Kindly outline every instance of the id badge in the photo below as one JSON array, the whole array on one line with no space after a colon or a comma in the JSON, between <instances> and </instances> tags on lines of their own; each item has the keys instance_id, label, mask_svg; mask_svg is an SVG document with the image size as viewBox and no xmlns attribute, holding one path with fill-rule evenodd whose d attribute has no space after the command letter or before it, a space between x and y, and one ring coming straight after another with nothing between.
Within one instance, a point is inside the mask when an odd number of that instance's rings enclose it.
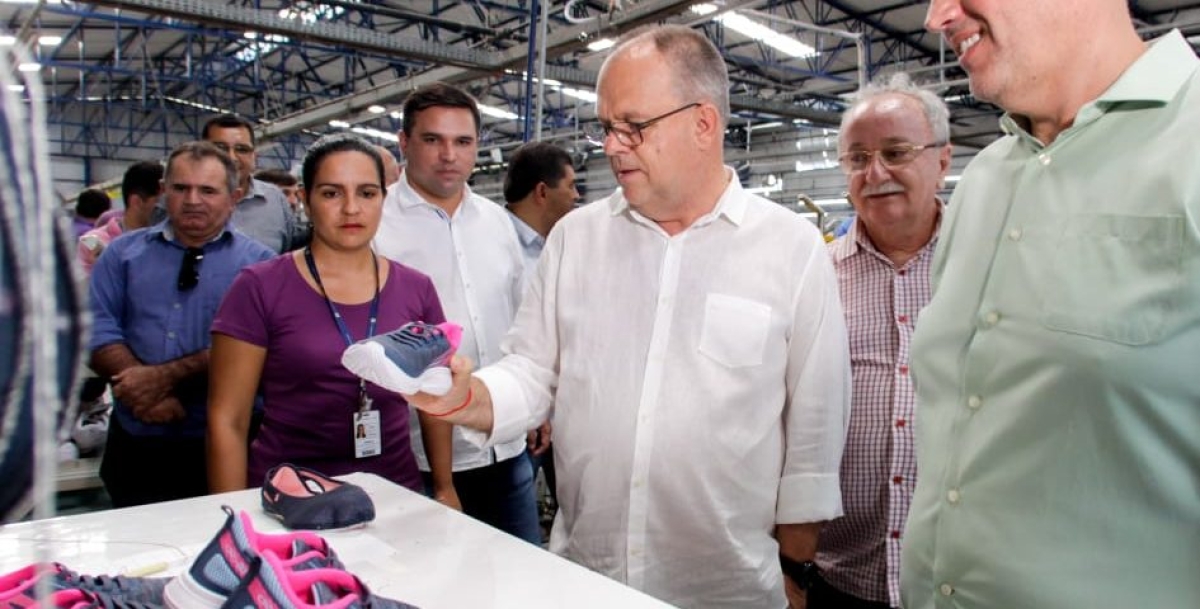
<instances>
[{"instance_id":1,"label":"id badge","mask_svg":"<svg viewBox=\"0 0 1200 609\"><path fill-rule=\"evenodd\" d=\"M355 458L373 457L381 454L381 431L380 412L376 410L367 410L365 411L356 411L353 415L353 423L352 428L354 436Z\"/></svg>"}]
</instances>

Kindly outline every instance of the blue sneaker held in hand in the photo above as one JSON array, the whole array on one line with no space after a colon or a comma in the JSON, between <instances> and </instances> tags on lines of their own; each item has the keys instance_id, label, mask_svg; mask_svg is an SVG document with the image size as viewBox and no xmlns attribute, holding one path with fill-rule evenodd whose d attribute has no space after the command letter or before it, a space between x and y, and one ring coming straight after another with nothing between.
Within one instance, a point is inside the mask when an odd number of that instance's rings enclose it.
<instances>
[{"instance_id":1,"label":"blue sneaker held in hand","mask_svg":"<svg viewBox=\"0 0 1200 609\"><path fill-rule=\"evenodd\" d=\"M392 332L362 340L347 348L342 357L342 365L361 378L397 393L410 394L421 392L442 396L451 389L450 359L457 349L461 340L462 327L450 322L434 325L421 322L411 322Z\"/></svg>"}]
</instances>

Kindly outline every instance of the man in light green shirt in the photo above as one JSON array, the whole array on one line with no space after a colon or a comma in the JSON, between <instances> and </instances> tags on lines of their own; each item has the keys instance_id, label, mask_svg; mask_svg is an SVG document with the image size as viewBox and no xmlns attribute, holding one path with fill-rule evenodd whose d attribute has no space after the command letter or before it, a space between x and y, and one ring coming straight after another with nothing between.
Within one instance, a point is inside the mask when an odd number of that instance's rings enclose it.
<instances>
[{"instance_id":1,"label":"man in light green shirt","mask_svg":"<svg viewBox=\"0 0 1200 609\"><path fill-rule=\"evenodd\" d=\"M1200 89L1200 61L1178 31L1145 45L1133 30L1125 0L933 0L926 26L945 36L969 74L974 95L1005 108L1004 137L980 153L964 173L947 210L933 270L934 297L920 318L912 348L918 393L917 438L919 478L906 531L902 563L902 596L905 609L1200 608Z\"/></svg>"}]
</instances>

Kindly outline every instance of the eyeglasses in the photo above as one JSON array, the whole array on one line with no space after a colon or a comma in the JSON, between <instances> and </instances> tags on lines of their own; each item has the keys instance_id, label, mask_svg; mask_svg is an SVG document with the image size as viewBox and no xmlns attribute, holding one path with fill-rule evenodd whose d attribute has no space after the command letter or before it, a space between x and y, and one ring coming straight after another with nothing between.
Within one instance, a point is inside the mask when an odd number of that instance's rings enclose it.
<instances>
[{"instance_id":1,"label":"eyeglasses","mask_svg":"<svg viewBox=\"0 0 1200 609\"><path fill-rule=\"evenodd\" d=\"M232 147L225 143L219 142L211 142L213 145L227 154L247 155L252 153L255 151L254 147L246 144L237 144L232 146Z\"/></svg>"},{"instance_id":2,"label":"eyeglasses","mask_svg":"<svg viewBox=\"0 0 1200 609\"><path fill-rule=\"evenodd\" d=\"M197 286L200 279L199 266L204 257L204 249L191 247L186 249L182 261L177 280L177 288L181 291L189 291Z\"/></svg>"},{"instance_id":3,"label":"eyeglasses","mask_svg":"<svg viewBox=\"0 0 1200 609\"><path fill-rule=\"evenodd\" d=\"M643 131L654 124L673 115L701 105L698 101L680 107L658 116L639 122L620 121L614 122L595 121L583 124L583 133L588 140L595 145L603 147L606 139L610 134L615 136L618 142L627 147L636 147L644 142Z\"/></svg>"},{"instance_id":4,"label":"eyeglasses","mask_svg":"<svg viewBox=\"0 0 1200 609\"><path fill-rule=\"evenodd\" d=\"M901 167L911 162L922 152L928 149L935 149L944 146L946 142L936 142L924 145L917 145L905 143L895 144L879 150L872 150L862 149L849 151L839 156L838 161L843 170L848 173L862 172L868 169L877 156L886 168L896 168Z\"/></svg>"}]
</instances>

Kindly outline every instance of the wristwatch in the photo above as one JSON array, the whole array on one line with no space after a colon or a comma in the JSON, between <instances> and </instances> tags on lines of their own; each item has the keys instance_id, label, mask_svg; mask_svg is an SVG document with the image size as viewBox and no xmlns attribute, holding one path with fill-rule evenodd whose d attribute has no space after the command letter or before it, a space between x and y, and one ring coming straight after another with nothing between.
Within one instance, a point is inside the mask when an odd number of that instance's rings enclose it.
<instances>
[{"instance_id":1,"label":"wristwatch","mask_svg":"<svg viewBox=\"0 0 1200 609\"><path fill-rule=\"evenodd\" d=\"M811 560L805 561L796 561L780 553L779 557L783 573L788 577L802 590L808 590L812 588L820 576L820 570L817 564Z\"/></svg>"}]
</instances>

